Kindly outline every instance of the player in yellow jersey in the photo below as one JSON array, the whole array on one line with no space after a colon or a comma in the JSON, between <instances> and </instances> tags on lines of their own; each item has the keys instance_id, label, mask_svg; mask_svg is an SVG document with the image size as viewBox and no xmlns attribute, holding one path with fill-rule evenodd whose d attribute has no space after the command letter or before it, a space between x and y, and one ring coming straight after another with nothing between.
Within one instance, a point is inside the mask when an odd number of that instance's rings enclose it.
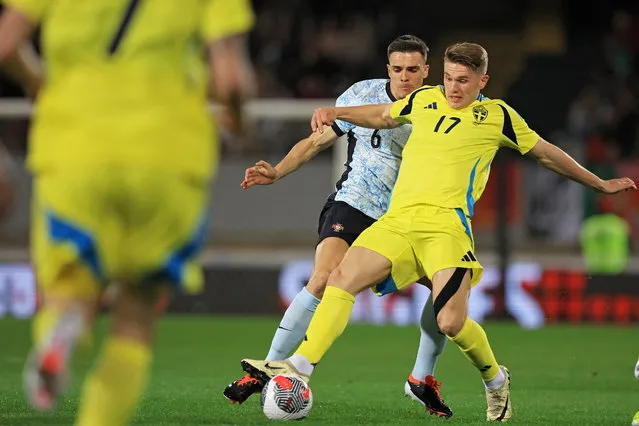
<instances>
[{"instance_id":1,"label":"player in yellow jersey","mask_svg":"<svg viewBox=\"0 0 639 426\"><path fill-rule=\"evenodd\" d=\"M73 0L5 0L6 8L0 20L0 62L10 57L37 25L42 24L42 43L47 72L31 127L28 164L34 176L32 259L44 303L34 322L34 346L25 368L25 386L30 403L39 410L51 410L63 390L68 362L75 344L88 325L105 284L118 283L119 291L113 307L111 327L95 367L86 380L77 418L77 425L122 425L131 417L147 380L155 323L154 304L160 293L170 286L194 293L202 287L202 275L194 260L206 236L209 185L217 165L217 136L208 108L208 91L232 107L238 123L241 102L254 86L252 70L246 54L245 35L253 25L254 16L248 0L94 0L86 3ZM28 72L27 64L14 58L13 66Z\"/></svg>"},{"instance_id":2,"label":"player in yellow jersey","mask_svg":"<svg viewBox=\"0 0 639 426\"><path fill-rule=\"evenodd\" d=\"M432 280L434 307L440 329L456 344L479 371L486 387L488 421L502 421L511 418L510 375L506 368L498 364L482 327L467 316L469 290L481 278L482 268L475 255L471 223L475 202L480 198L487 181L491 162L500 147L508 147L533 156L544 166L598 191L612 194L637 187L630 178L602 180L582 167L563 151L538 136L512 108L502 101L486 99L481 93L488 80L487 70L488 56L484 48L471 42L449 46L444 55L444 86L423 86L394 104L320 109L315 112L312 122L313 130L322 131L324 125L330 125L337 119L372 128L391 128L411 122L413 130L404 149L402 161L387 213L361 234L348 251L340 265L330 276L324 295L308 328L307 339L287 361L242 360L242 364L246 371L263 380L275 374L291 372L308 378L325 353L346 327L356 294L371 286L403 288L425 274Z\"/></svg>"}]
</instances>

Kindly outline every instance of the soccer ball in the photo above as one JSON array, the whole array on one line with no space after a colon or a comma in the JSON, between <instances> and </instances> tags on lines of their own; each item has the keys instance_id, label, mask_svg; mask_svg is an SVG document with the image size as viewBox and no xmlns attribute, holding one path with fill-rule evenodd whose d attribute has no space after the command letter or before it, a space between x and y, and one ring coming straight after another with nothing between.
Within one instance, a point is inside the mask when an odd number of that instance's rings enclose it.
<instances>
[{"instance_id":1,"label":"soccer ball","mask_svg":"<svg viewBox=\"0 0 639 426\"><path fill-rule=\"evenodd\" d=\"M274 376L264 387L261 394L261 401L262 409L267 418L274 420L296 420L305 418L309 413L312 407L313 402L313 398L311 390L307 383L298 376L287 374Z\"/></svg>"}]
</instances>

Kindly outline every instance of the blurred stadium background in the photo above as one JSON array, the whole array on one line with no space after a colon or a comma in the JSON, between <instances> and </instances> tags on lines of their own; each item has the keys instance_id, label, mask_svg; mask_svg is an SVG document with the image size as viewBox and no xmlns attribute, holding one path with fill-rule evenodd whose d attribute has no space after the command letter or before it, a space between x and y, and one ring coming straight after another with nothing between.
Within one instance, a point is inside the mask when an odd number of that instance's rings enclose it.
<instances>
[{"instance_id":1,"label":"blurred stadium background","mask_svg":"<svg viewBox=\"0 0 639 426\"><path fill-rule=\"evenodd\" d=\"M258 22L251 39L251 51L259 76L259 98L248 107L253 121L250 133L241 140L224 134L222 164L213 190L212 233L203 261L207 268L211 293L196 300L181 300L172 307L187 312L276 314L304 282L310 270L319 212L337 177L343 172L346 150L340 143L276 185L242 191L239 186L245 168L260 158L276 163L300 139L309 133L309 118L315 106L328 105L355 80L385 76L385 46L401 33L414 33L429 43L431 72L427 84L441 82L443 49L452 41L469 40L483 44L489 50L491 79L486 91L487 96L504 98L522 114L533 128L603 176L626 175L639 179L639 4L635 1L595 2L587 5L576 1L461 1L452 15L447 3L407 2L400 7L381 1L329 1L255 0ZM479 257L490 270L482 284L481 300L473 304L483 317L516 317L531 327L550 321L639 322L639 287L635 284L639 268L639 194L630 192L607 200L506 151L499 153L490 181L473 220ZM13 160L13 167L4 167L14 190L14 203L0 225L0 260L4 266L0 283L0 311L32 311L31 280L21 265L28 263L29 202L30 182L23 166L30 109L19 88L0 79L0 137ZM594 259L618 259L588 266L582 254L581 234L585 219L610 211L628 222L629 258L624 258L624 238L615 237L615 231L589 233ZM376 322L415 320L417 313L405 314L415 294L405 294L392 304L389 299L375 302L383 312L361 314ZM220 281L234 286L217 286Z\"/></svg>"},{"instance_id":2,"label":"blurred stadium background","mask_svg":"<svg viewBox=\"0 0 639 426\"><path fill-rule=\"evenodd\" d=\"M340 143L276 185L243 191L239 186L245 168L261 158L276 164L297 141L308 134L310 117L314 107L328 105L355 80L386 77L386 45L395 37L408 32L423 38L430 45L428 84L440 84L444 46L456 41L473 41L486 46L490 57L487 96L506 99L526 119L530 126L603 177L629 176L639 182L639 4L636 0L596 2L569 0L497 0L442 2L410 1L254 0L258 21L251 38L250 51L258 72L259 98L250 104L251 130L242 140L224 134L222 162L213 190L212 234L203 257L208 285L204 294L196 298L174 297L169 304L169 312L226 316L278 315L310 275L319 212L344 166L346 145ZM605 323L614 328L635 327L639 319L639 193L627 193L611 198L602 197L508 152L499 153L486 192L478 204L473 221L478 257L487 268L484 280L472 294L471 316L479 320L500 320L535 330L556 322L577 325L587 341L590 323ZM23 165L31 108L18 87L0 78L0 139L7 150L1 172L9 175L14 201L0 224L0 317L30 318L37 306L28 253L30 179ZM416 324L428 291L419 287L383 299L361 294L352 320L377 324ZM613 213L628 225L619 229L603 225L585 233L587 220ZM624 346L628 378L639 351L635 341L634 347ZM584 243L589 249L589 260L583 254Z\"/></svg>"}]
</instances>

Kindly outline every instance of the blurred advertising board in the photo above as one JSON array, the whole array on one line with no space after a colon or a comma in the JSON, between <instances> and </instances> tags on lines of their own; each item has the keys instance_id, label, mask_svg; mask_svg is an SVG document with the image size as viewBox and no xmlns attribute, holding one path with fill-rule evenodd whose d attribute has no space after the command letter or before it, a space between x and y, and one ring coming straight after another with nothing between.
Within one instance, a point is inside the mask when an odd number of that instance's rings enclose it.
<instances>
[{"instance_id":1,"label":"blurred advertising board","mask_svg":"<svg viewBox=\"0 0 639 426\"><path fill-rule=\"evenodd\" d=\"M639 276L630 274L612 275L589 275L579 270L545 269L536 263L512 263L507 272L503 310L524 328L537 328L550 323L605 323L626 324L639 323ZM299 260L286 263L281 267L259 267L217 266L205 268L206 287L203 293L197 296L173 295L168 304L168 313L187 314L239 315L279 315L309 279L312 268L312 260ZM430 291L422 285L414 285L403 291L379 298L367 290L357 297L351 321L378 324L410 325L418 323L423 305ZM37 310L37 298L34 278L29 265L0 265L0 317L30 318ZM500 301L496 289L500 280L498 269L488 266L481 281L471 292L469 315L480 322L493 316Z\"/></svg>"},{"instance_id":2,"label":"blurred advertising board","mask_svg":"<svg viewBox=\"0 0 639 426\"><path fill-rule=\"evenodd\" d=\"M547 323L565 322L578 323L585 322L626 324L639 321L639 287L636 283L639 277L635 275L591 276L582 271L572 270L545 269L536 263L512 263L508 269L505 285L504 311L525 328L538 328ZM357 297L351 321L379 324L389 323L403 325L418 323L423 305L430 291L422 285L414 285L403 291L383 297L378 297L366 290ZM495 314L499 298L496 289L500 281L499 270L489 266L485 270L482 280L471 292L469 304L469 315L480 323ZM312 267L312 261L297 261L285 265L279 279L278 290L282 305L287 306L309 278Z\"/></svg>"}]
</instances>

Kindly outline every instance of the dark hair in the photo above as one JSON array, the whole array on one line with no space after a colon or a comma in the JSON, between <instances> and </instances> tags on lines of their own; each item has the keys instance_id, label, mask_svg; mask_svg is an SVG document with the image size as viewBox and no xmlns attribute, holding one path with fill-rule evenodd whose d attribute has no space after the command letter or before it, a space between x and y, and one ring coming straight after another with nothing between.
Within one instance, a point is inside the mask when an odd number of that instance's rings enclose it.
<instances>
[{"instance_id":1,"label":"dark hair","mask_svg":"<svg viewBox=\"0 0 639 426\"><path fill-rule=\"evenodd\" d=\"M465 65L473 71L483 74L486 74L488 63L488 53L480 44L464 42L451 45L446 48L444 56L445 61Z\"/></svg>"},{"instance_id":2,"label":"dark hair","mask_svg":"<svg viewBox=\"0 0 639 426\"><path fill-rule=\"evenodd\" d=\"M393 40L388 46L387 51L387 55L390 59L390 55L395 52L417 52L421 53L426 62L427 57L427 53L429 49L424 41L417 37L413 35L402 35Z\"/></svg>"}]
</instances>

